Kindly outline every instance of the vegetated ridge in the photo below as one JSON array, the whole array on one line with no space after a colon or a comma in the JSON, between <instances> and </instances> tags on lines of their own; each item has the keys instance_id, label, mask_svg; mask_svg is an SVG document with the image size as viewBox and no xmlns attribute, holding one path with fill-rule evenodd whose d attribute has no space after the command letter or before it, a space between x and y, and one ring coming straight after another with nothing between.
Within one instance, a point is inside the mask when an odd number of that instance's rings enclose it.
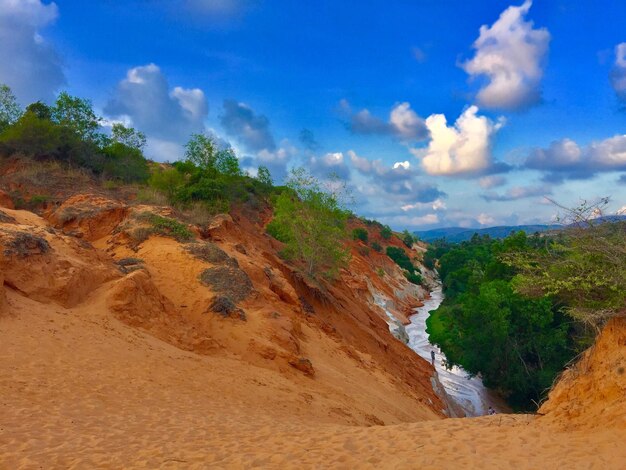
<instances>
[{"instance_id":1,"label":"vegetated ridge","mask_svg":"<svg viewBox=\"0 0 626 470\"><path fill-rule=\"evenodd\" d=\"M384 297L395 316L403 322L427 292L428 280L421 266L425 247L393 234L388 227L350 215L305 175L298 175L285 187L275 187L265 171L254 178L242 174L228 149L219 151L204 135L191 137L187 160L170 165L148 162L141 153L141 134L119 127L112 140L103 139L68 110L81 109L90 121L87 104L63 95L53 110L35 104L0 134L0 393L4 407L0 419L0 458L7 468L54 467L215 467L389 466L411 468L416 466L501 468L503 462L520 467L598 465L613 469L626 459L626 450L614 436L624 432L623 318L612 318L582 367L571 367L542 409L546 415L495 416L462 421L444 419L445 398L432 392L432 367L391 334L376 297ZM334 216L333 235L341 242L329 247L301 236L309 221ZM279 216L286 222L279 227L270 225Z\"/></svg>"}]
</instances>

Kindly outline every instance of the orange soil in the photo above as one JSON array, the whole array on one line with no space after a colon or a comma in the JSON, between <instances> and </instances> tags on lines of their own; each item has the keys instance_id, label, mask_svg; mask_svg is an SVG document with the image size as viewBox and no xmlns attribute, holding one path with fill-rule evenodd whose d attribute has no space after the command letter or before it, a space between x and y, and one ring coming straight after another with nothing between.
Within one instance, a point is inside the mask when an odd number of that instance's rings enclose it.
<instances>
[{"instance_id":1,"label":"orange soil","mask_svg":"<svg viewBox=\"0 0 626 470\"><path fill-rule=\"evenodd\" d=\"M333 285L311 283L277 257L278 243L263 234L262 222L243 212L220 218L202 233L232 258L250 280L253 290L239 305L246 318L216 315L209 308L217 293L199 281L202 271L215 265L190 254L187 245L157 235L137 244L129 235L138 213L156 208L132 207L102 198L76 196L46 215L53 225L30 212L2 209L0 232L0 468L221 468L262 467L491 468L618 468L626 458L626 449L617 437L625 434L623 380L612 376L624 366L623 323L612 325L589 358L586 380L574 379L545 406L546 417L504 415L474 419L442 419L445 405L430 387L431 366L390 335L381 310L372 303L375 292L387 296L401 312L417 301L416 292L388 258L373 252L363 256L354 242L352 264ZM119 272L113 261L131 257L142 259L141 269L128 273ZM569 403L577 403L576 417L565 412ZM376 268L387 272L380 278Z\"/></svg>"}]
</instances>

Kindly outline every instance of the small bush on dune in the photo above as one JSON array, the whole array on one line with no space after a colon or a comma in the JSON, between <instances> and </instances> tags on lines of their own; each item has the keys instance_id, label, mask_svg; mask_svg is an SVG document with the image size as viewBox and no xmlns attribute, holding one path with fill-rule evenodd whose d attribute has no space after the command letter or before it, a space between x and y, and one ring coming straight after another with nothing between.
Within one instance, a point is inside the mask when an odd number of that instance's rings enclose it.
<instances>
[{"instance_id":1,"label":"small bush on dune","mask_svg":"<svg viewBox=\"0 0 626 470\"><path fill-rule=\"evenodd\" d=\"M366 229L362 228L355 228L352 232L353 239L356 240L360 240L364 242L365 243L367 243L368 239L368 233Z\"/></svg>"},{"instance_id":2,"label":"small bush on dune","mask_svg":"<svg viewBox=\"0 0 626 470\"><path fill-rule=\"evenodd\" d=\"M189 230L187 226L173 219L160 216L159 215L147 212L140 215L138 219L146 221L152 226L152 233L172 237L179 241L188 241L194 237L193 233Z\"/></svg>"},{"instance_id":3,"label":"small bush on dune","mask_svg":"<svg viewBox=\"0 0 626 470\"><path fill-rule=\"evenodd\" d=\"M415 267L406 253L404 249L396 247L390 246L386 250L386 254L401 268L405 271L405 276L409 282L416 284L421 285L423 280L419 272L416 267Z\"/></svg>"},{"instance_id":4,"label":"small bush on dune","mask_svg":"<svg viewBox=\"0 0 626 470\"><path fill-rule=\"evenodd\" d=\"M382 228L380 231L380 236L385 240L386 240L390 239L393 233L390 227L386 225L382 227Z\"/></svg>"}]
</instances>

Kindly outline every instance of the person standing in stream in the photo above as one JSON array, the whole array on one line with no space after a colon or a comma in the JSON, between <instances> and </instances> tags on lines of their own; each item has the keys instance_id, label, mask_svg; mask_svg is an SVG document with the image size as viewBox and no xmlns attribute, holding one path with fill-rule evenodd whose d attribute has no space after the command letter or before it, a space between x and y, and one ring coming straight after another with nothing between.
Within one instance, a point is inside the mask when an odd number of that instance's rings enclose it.
<instances>
[{"instance_id":1,"label":"person standing in stream","mask_svg":"<svg viewBox=\"0 0 626 470\"><path fill-rule=\"evenodd\" d=\"M431 350L431 362L434 367L435 364L435 354L434 350Z\"/></svg>"}]
</instances>

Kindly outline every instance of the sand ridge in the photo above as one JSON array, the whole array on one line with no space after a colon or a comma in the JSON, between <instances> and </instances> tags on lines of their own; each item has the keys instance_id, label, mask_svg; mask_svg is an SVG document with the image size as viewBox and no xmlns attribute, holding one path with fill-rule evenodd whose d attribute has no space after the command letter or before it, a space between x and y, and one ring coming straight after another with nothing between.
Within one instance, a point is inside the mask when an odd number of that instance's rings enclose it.
<instances>
[{"instance_id":1,"label":"sand ridge","mask_svg":"<svg viewBox=\"0 0 626 470\"><path fill-rule=\"evenodd\" d=\"M619 468L626 459L626 451L614 429L569 431L544 423L544 417L502 415L473 419L453 419L405 423L389 426L345 426L339 403L324 399L321 389L308 394L280 375L230 358L201 356L183 351L105 315L98 292L86 307L79 310L41 304L9 291L10 314L0 318L0 468L410 468Z\"/></svg>"}]
</instances>

